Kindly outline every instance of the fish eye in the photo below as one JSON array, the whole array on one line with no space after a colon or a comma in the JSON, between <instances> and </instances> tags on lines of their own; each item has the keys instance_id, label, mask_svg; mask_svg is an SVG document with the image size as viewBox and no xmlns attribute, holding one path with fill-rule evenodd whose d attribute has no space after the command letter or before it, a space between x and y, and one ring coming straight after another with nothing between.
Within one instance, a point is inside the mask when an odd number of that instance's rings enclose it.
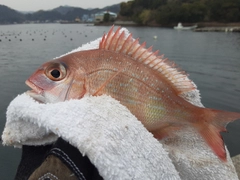
<instances>
[{"instance_id":1,"label":"fish eye","mask_svg":"<svg viewBox=\"0 0 240 180\"><path fill-rule=\"evenodd\" d=\"M54 78L59 78L60 76L61 75L59 70L58 69L54 69L50 72L51 74Z\"/></svg>"},{"instance_id":2,"label":"fish eye","mask_svg":"<svg viewBox=\"0 0 240 180\"><path fill-rule=\"evenodd\" d=\"M46 68L45 73L48 78L54 81L59 81L65 78L67 73L66 70L65 66L64 66L60 63L54 63L50 65Z\"/></svg>"}]
</instances>

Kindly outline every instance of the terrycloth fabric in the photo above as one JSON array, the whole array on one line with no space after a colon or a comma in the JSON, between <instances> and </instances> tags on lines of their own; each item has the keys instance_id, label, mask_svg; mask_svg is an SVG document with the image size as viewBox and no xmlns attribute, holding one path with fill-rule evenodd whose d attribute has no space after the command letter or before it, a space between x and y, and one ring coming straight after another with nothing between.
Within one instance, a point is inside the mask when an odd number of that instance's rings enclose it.
<instances>
[{"instance_id":1,"label":"terrycloth fabric","mask_svg":"<svg viewBox=\"0 0 240 180\"><path fill-rule=\"evenodd\" d=\"M182 179L238 179L232 162L228 155L228 161L225 163L221 162L207 145L197 132L190 128L178 132L176 137L172 138L168 138L162 141L163 149L160 143L157 142L126 108L122 107L118 102L106 96L100 97L84 97L84 99L77 101L72 101L56 104L38 104L24 94L16 98L9 106L7 114L7 122L2 137L4 144L11 145L20 146L24 144L31 145L38 145L51 143L57 139L56 134L69 142L83 153L87 154L92 162L99 170L105 179L123 179L126 177L132 179L177 179L179 177L172 165L164 149L169 152L169 156ZM198 90L181 95L186 100L198 106L202 106ZM100 38L71 52L97 48ZM75 107L73 103L78 103L84 107ZM93 149L98 148L99 153ZM115 111L115 106L120 109ZM82 108L80 113L77 108ZM127 29L121 29L128 33ZM105 103L104 98L109 100ZM108 108L109 102L112 107ZM80 114L84 112L87 114Z\"/></svg>"},{"instance_id":2,"label":"terrycloth fabric","mask_svg":"<svg viewBox=\"0 0 240 180\"><path fill-rule=\"evenodd\" d=\"M227 154L227 162L223 162L218 158L204 141L195 130L190 128L188 129L182 130L173 138L169 138L161 141L165 150L169 151L169 156L171 159L181 178L185 180L213 180L211 179L217 180L222 179L227 180L231 179L237 180L238 178L235 168L230 157L227 149L226 148Z\"/></svg>"},{"instance_id":3,"label":"terrycloth fabric","mask_svg":"<svg viewBox=\"0 0 240 180\"><path fill-rule=\"evenodd\" d=\"M8 108L7 115L7 121L13 123L23 118L25 122L32 123L40 127L45 127L46 132L52 132L58 135L79 149L82 154L86 154L90 160L97 168L101 176L105 179L180 179L177 172L172 164L167 152L163 149L161 145L128 110L117 101L108 96L88 97L87 96L80 100L74 100L52 104L39 104L27 95L23 94L14 99ZM10 145L17 144L28 144L29 131L26 129L22 132L25 136L24 141L16 142L7 135L9 134L5 129L2 137L5 144ZM32 138L30 135L30 142ZM15 130L13 128L11 132Z\"/></svg>"},{"instance_id":4,"label":"terrycloth fabric","mask_svg":"<svg viewBox=\"0 0 240 180\"><path fill-rule=\"evenodd\" d=\"M56 141L58 137L58 136L48 131L45 127L39 126L30 122L26 122L25 119L21 118L21 112L17 112L20 113L16 115L17 111L16 109L16 113L14 113L10 115L12 117L9 117L7 112L7 120L2 136L4 146L5 145L12 145L16 147L20 147L23 145L43 145L50 144Z\"/></svg>"},{"instance_id":5,"label":"terrycloth fabric","mask_svg":"<svg viewBox=\"0 0 240 180\"><path fill-rule=\"evenodd\" d=\"M233 157L232 158L233 163L235 167L239 178L240 178L240 154L238 155L237 155Z\"/></svg>"}]
</instances>

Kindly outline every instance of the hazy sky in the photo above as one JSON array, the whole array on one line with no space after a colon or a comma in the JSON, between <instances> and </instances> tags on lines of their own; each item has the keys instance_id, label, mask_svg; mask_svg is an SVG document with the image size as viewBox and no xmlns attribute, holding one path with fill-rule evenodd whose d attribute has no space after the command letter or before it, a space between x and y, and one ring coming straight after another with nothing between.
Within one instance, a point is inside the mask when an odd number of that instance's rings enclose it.
<instances>
[{"instance_id":1,"label":"hazy sky","mask_svg":"<svg viewBox=\"0 0 240 180\"><path fill-rule=\"evenodd\" d=\"M111 5L121 3L119 2L123 2L126 0L0 0L0 4L3 5L5 5L15 10L22 11L36 11L41 9L44 10L49 10L57 7L61 5L63 6L65 5L78 7L85 8L103 8L103 7Z\"/></svg>"}]
</instances>

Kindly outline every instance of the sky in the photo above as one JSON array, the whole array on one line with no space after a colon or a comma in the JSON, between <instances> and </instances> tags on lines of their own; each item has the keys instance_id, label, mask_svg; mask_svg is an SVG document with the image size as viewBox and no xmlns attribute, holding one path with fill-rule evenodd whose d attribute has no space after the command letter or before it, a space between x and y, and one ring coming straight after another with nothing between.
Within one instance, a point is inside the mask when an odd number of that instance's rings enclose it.
<instances>
[{"instance_id":1,"label":"sky","mask_svg":"<svg viewBox=\"0 0 240 180\"><path fill-rule=\"evenodd\" d=\"M71 6L85 8L83 9L90 8L102 8L111 5L117 4L121 2L127 2L124 0L0 0L0 5L4 5L9 7L15 10L22 11L31 11L46 10L50 10L57 7L66 5Z\"/></svg>"}]
</instances>

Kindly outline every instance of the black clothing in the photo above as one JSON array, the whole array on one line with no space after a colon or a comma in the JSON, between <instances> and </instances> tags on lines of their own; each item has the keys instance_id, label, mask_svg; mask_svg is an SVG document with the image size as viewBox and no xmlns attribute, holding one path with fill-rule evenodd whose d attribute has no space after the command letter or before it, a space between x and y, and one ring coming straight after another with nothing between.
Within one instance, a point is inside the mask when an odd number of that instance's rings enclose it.
<instances>
[{"instance_id":1,"label":"black clothing","mask_svg":"<svg viewBox=\"0 0 240 180\"><path fill-rule=\"evenodd\" d=\"M22 158L18 168L16 176L15 175L15 180L23 180L32 179L36 179L40 178L45 179L53 179L57 178L62 179L63 177L59 177L65 173L66 167L72 177L68 179L92 180L101 180L103 179L99 174L96 168L89 160L86 156L83 157L81 153L74 147L67 142L60 138L53 145L41 146L23 146L22 151ZM65 176L64 177L67 180Z\"/></svg>"}]
</instances>

